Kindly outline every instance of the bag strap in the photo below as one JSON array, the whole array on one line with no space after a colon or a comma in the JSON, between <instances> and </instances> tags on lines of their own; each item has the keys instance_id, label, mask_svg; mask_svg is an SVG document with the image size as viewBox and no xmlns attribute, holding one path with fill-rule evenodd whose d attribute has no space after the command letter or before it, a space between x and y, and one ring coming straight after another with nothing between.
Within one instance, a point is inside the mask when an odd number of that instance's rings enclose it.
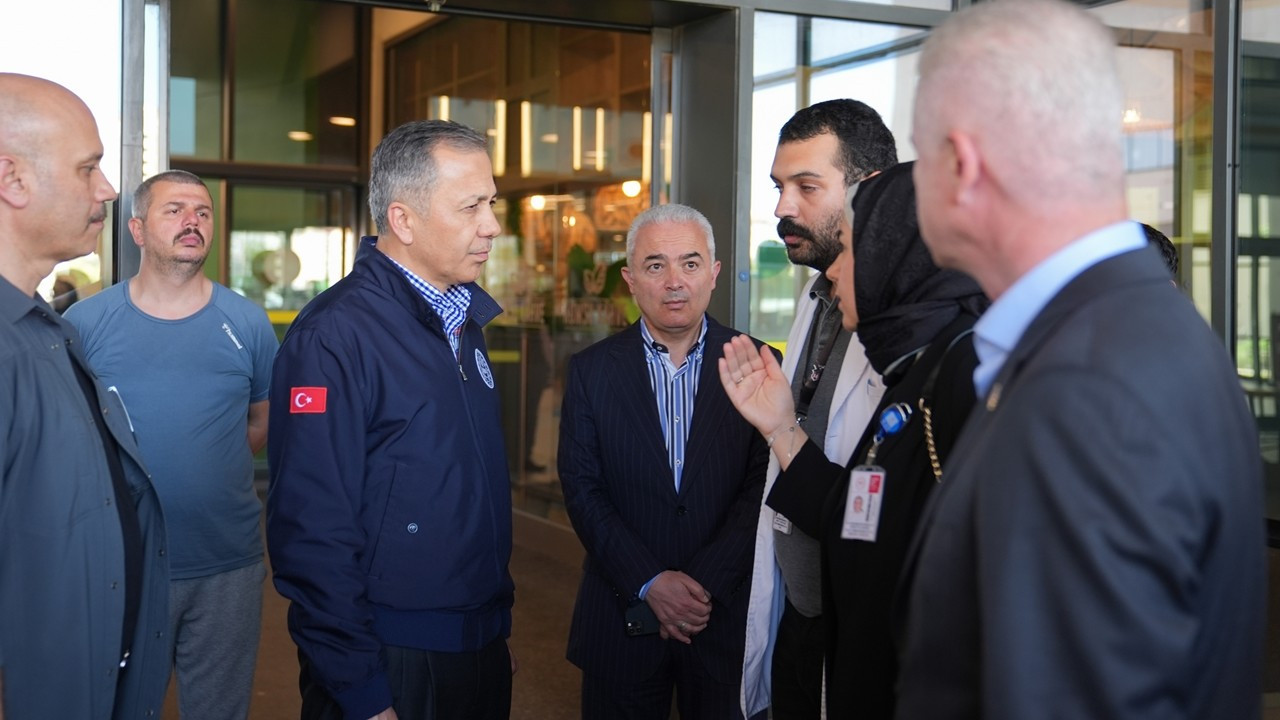
<instances>
[{"instance_id":1,"label":"bag strap","mask_svg":"<svg viewBox=\"0 0 1280 720\"><path fill-rule=\"evenodd\" d=\"M946 356L958 342L973 332L972 325L954 336L936 356L929 375L922 389L921 396L918 401L918 405L924 416L925 432L926 443L931 467L937 483L942 483L942 467L933 432L932 415L932 401L937 380L940 370Z\"/></svg>"}]
</instances>

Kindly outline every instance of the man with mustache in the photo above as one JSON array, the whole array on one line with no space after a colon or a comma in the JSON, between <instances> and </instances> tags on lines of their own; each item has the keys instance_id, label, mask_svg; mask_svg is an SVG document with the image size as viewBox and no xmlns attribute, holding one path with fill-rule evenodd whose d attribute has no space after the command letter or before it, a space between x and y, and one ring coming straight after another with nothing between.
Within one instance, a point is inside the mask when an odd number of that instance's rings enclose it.
<instances>
[{"instance_id":1,"label":"man with mustache","mask_svg":"<svg viewBox=\"0 0 1280 720\"><path fill-rule=\"evenodd\" d=\"M570 361L560 428L559 470L567 512L588 554L570 628L568 659L583 670L582 717L589 720L669 717L674 689L681 718L739 718L738 698L754 525L767 464L765 440L734 411L716 375L725 340L737 334L706 314L719 269L711 226L700 211L672 203L647 209L634 220L627 234L625 278L641 312L640 321L577 354Z\"/></svg>"},{"instance_id":2,"label":"man with mustache","mask_svg":"<svg viewBox=\"0 0 1280 720\"><path fill-rule=\"evenodd\" d=\"M844 329L832 284L824 274L841 251L839 230L846 204L846 190L858 182L897 163L895 139L874 109L854 99L837 99L818 103L797 112L782 128L770 175L779 193L775 214L779 219L778 230L791 262L817 270L799 296L782 371L790 378L799 424L832 461L842 463L849 457L885 390L880 378L870 366L855 333ZM825 634L822 612L820 545L767 505L762 505L757 527L755 556L743 673L742 706L747 718L771 709L776 720L819 718L821 711ZM764 493L766 497L780 471L776 457L771 459Z\"/></svg>"},{"instance_id":3,"label":"man with mustache","mask_svg":"<svg viewBox=\"0 0 1280 720\"><path fill-rule=\"evenodd\" d=\"M158 714L169 669L164 660L169 579L162 512L118 397L94 376L82 352L79 333L36 294L37 285L60 263L94 250L115 192L99 165L104 152L92 114L78 97L54 82L23 75L0 72L0 717L104 720Z\"/></svg>"},{"instance_id":4,"label":"man with mustache","mask_svg":"<svg viewBox=\"0 0 1280 720\"><path fill-rule=\"evenodd\" d=\"M84 352L95 372L124 403L168 521L170 569L169 658L176 670L183 719L242 719L248 716L260 623L264 570L259 525L261 506L253 485L253 455L266 444L269 379L277 341L263 309L212 280L202 271L213 240L213 209L210 193L197 175L172 169L145 180L135 193L129 228L142 256L138 274L72 306L65 315L84 337Z\"/></svg>"}]
</instances>

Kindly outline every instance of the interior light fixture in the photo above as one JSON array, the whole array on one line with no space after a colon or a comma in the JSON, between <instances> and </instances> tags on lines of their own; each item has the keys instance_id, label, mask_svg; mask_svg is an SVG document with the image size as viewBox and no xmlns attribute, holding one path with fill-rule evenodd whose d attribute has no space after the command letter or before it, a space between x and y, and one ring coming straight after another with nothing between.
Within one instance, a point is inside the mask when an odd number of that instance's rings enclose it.
<instances>
[{"instance_id":1,"label":"interior light fixture","mask_svg":"<svg viewBox=\"0 0 1280 720\"><path fill-rule=\"evenodd\" d=\"M506 101L502 99L494 100L495 125L491 133L495 139L493 163L495 176L500 177L504 176L506 171L506 144L507 140L506 111Z\"/></svg>"},{"instance_id":2,"label":"interior light fixture","mask_svg":"<svg viewBox=\"0 0 1280 720\"><path fill-rule=\"evenodd\" d=\"M603 171L605 168L605 152L604 148L605 140L605 111L603 107L596 108L595 167L596 171Z\"/></svg>"},{"instance_id":3,"label":"interior light fixture","mask_svg":"<svg viewBox=\"0 0 1280 720\"><path fill-rule=\"evenodd\" d=\"M356 118L345 116L331 116L328 120L330 124L342 127L355 127L357 123Z\"/></svg>"},{"instance_id":4,"label":"interior light fixture","mask_svg":"<svg viewBox=\"0 0 1280 720\"><path fill-rule=\"evenodd\" d=\"M1135 124L1141 121L1141 114L1139 110L1135 108L1127 108L1124 112L1122 120L1124 124Z\"/></svg>"},{"instance_id":5,"label":"interior light fixture","mask_svg":"<svg viewBox=\"0 0 1280 720\"><path fill-rule=\"evenodd\" d=\"M638 196L642 189L642 185L640 181L633 180L629 180L622 183L621 188L622 192L626 197L633 198Z\"/></svg>"},{"instance_id":6,"label":"interior light fixture","mask_svg":"<svg viewBox=\"0 0 1280 720\"><path fill-rule=\"evenodd\" d=\"M539 211L545 210L546 205L546 198L542 195L534 195L529 198L529 203L532 210Z\"/></svg>"},{"instance_id":7,"label":"interior light fixture","mask_svg":"<svg viewBox=\"0 0 1280 720\"><path fill-rule=\"evenodd\" d=\"M287 132L287 137L291 140L301 142L311 141L314 137L311 133L304 131L296 130Z\"/></svg>"}]
</instances>

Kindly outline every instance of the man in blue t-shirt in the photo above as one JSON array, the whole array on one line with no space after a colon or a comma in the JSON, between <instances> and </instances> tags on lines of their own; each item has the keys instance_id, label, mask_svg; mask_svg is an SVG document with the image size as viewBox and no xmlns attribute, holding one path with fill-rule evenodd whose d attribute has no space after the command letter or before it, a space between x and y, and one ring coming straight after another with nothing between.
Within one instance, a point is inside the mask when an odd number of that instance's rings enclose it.
<instances>
[{"instance_id":1,"label":"man in blue t-shirt","mask_svg":"<svg viewBox=\"0 0 1280 720\"><path fill-rule=\"evenodd\" d=\"M168 171L149 178L136 191L129 228L142 253L138 275L72 306L64 316L81 332L86 356L104 385L122 399L167 517L170 543L170 643L178 680L181 715L184 719L247 718L259 633L264 572L259 524L261 506L253 486L253 455L266 444L269 382L277 341L263 309L205 277L202 270L212 239L212 197L198 176L182 171Z\"/></svg>"}]
</instances>

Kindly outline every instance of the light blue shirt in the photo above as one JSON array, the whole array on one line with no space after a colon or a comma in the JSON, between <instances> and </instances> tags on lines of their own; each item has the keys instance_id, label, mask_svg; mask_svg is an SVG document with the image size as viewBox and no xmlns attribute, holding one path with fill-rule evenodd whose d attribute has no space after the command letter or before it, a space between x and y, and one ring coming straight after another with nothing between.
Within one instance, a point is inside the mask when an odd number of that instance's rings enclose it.
<instances>
[{"instance_id":1,"label":"light blue shirt","mask_svg":"<svg viewBox=\"0 0 1280 720\"><path fill-rule=\"evenodd\" d=\"M1064 286L1087 269L1105 260L1123 253L1142 248L1147 243L1139 224L1127 221L1104 227L1086 235L1056 252L1020 278L991 306L974 326L974 346L979 362L974 372L974 384L978 398L985 397L1008 356L1032 321Z\"/></svg>"},{"instance_id":2,"label":"light blue shirt","mask_svg":"<svg viewBox=\"0 0 1280 720\"><path fill-rule=\"evenodd\" d=\"M684 364L677 368L672 361L668 352L655 342L643 319L639 320L651 388L654 393L659 417L677 492L680 486L685 453L703 359L707 322L704 314L702 326L698 339L689 350ZM656 576L641 588L639 595L643 600Z\"/></svg>"}]
</instances>

